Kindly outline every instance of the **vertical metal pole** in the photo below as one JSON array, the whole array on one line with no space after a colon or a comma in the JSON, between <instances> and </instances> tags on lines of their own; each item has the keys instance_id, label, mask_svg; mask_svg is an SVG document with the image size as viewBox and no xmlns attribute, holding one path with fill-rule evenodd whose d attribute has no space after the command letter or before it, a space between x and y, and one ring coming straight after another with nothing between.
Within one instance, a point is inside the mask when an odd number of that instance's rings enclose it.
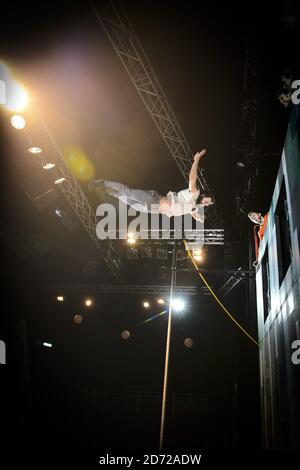
<instances>
[{"instance_id":1,"label":"vertical metal pole","mask_svg":"<svg viewBox=\"0 0 300 470\"><path fill-rule=\"evenodd\" d=\"M170 344L171 333L172 317L172 306L173 296L175 291L176 285L177 254L177 241L175 238L174 243L172 258L171 275L171 280L170 295L169 304L168 323L166 345L166 353L165 360L164 379L163 389L162 404L161 421L160 436L160 441L159 450L162 450L164 442L165 421L166 409L166 402L168 379L169 358Z\"/></svg>"}]
</instances>

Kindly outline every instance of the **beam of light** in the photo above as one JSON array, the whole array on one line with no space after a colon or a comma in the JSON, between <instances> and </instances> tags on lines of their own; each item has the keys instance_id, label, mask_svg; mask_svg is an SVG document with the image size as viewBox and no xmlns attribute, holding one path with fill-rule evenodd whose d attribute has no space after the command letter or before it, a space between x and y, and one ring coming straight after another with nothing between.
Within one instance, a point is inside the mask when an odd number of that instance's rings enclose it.
<instances>
[{"instance_id":1,"label":"beam of light","mask_svg":"<svg viewBox=\"0 0 300 470\"><path fill-rule=\"evenodd\" d=\"M89 159L85 153L78 147L72 145L68 145L63 149L64 158L68 166L71 170L74 175L79 180L84 181L88 181L92 179L95 174L95 170L94 165Z\"/></svg>"},{"instance_id":2,"label":"beam of light","mask_svg":"<svg viewBox=\"0 0 300 470\"><path fill-rule=\"evenodd\" d=\"M23 116L19 115L13 115L11 118L11 123L14 128L20 130L25 128L26 122Z\"/></svg>"},{"instance_id":3,"label":"beam of light","mask_svg":"<svg viewBox=\"0 0 300 470\"><path fill-rule=\"evenodd\" d=\"M138 326L139 326L146 323L151 321L161 316L166 313L167 313L167 310L165 310L154 316L139 323Z\"/></svg>"}]
</instances>

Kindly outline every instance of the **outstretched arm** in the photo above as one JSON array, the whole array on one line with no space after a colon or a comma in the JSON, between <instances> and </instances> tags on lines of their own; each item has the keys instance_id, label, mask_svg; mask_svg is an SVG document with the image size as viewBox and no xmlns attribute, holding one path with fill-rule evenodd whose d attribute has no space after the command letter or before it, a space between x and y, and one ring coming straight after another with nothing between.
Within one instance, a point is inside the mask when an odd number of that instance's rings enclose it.
<instances>
[{"instance_id":1,"label":"outstretched arm","mask_svg":"<svg viewBox=\"0 0 300 470\"><path fill-rule=\"evenodd\" d=\"M197 184L196 186L197 178L197 172L200 159L205 155L206 151L205 149L200 152L197 152L194 157L194 161L191 168L189 175L189 190L193 193L197 191Z\"/></svg>"}]
</instances>

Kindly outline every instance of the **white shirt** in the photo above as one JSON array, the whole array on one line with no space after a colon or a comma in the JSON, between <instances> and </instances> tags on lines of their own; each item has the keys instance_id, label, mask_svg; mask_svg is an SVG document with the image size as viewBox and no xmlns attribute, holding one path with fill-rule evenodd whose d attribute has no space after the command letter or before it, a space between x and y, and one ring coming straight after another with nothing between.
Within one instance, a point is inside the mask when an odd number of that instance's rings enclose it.
<instances>
[{"instance_id":1,"label":"white shirt","mask_svg":"<svg viewBox=\"0 0 300 470\"><path fill-rule=\"evenodd\" d=\"M196 201L200 194L199 190L192 192L188 188L183 190L177 193L169 191L167 197L171 202L170 207L164 211L164 214L170 217L173 216L179 216L191 213L196 207Z\"/></svg>"}]
</instances>

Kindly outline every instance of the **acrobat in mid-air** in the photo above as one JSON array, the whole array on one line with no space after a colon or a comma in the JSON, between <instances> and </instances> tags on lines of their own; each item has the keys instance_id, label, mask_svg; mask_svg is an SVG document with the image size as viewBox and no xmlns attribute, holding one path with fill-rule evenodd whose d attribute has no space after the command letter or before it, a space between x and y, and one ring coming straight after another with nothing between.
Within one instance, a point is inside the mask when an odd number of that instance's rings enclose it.
<instances>
[{"instance_id":1,"label":"acrobat in mid-air","mask_svg":"<svg viewBox=\"0 0 300 470\"><path fill-rule=\"evenodd\" d=\"M200 160L205 154L207 150L203 150L195 154L193 163L189 175L189 187L178 192L169 191L164 197L155 190L149 190L133 189L121 183L102 179L92 180L88 186L90 191L98 193L105 192L117 198L128 205L141 212L152 213L162 213L169 217L174 216L180 216L186 214L191 214L197 220L204 222L203 209L199 212L199 208L202 208L214 204L214 198L209 192L200 192L197 186L197 171Z\"/></svg>"}]
</instances>

